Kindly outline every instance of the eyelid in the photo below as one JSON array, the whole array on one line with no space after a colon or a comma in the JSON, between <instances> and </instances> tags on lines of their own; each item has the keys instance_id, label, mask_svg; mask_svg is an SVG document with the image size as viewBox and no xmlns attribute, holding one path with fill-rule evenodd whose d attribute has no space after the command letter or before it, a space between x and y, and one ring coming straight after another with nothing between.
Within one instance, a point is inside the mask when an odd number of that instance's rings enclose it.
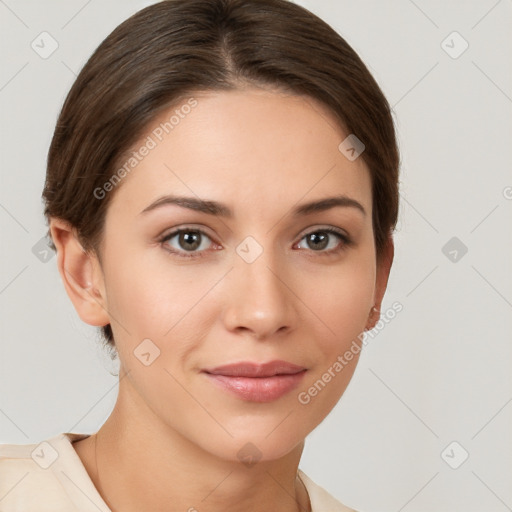
<instances>
[{"instance_id":1,"label":"eyelid","mask_svg":"<svg viewBox=\"0 0 512 512\"><path fill-rule=\"evenodd\" d=\"M215 239L216 238L212 236L202 227L198 227L190 225L185 225L173 228L165 231L155 239L162 246L171 239L183 232L197 232L201 234L201 236L205 236L213 243L211 244L220 245ZM165 248L170 253L185 257L199 257L204 255L204 253L208 250L187 252L188 251L179 251L175 249Z\"/></svg>"},{"instance_id":2,"label":"eyelid","mask_svg":"<svg viewBox=\"0 0 512 512\"><path fill-rule=\"evenodd\" d=\"M331 225L313 225L301 231L299 235L298 234L299 240L309 234L322 231L333 232L338 234L343 237L350 238L350 236L348 232L341 228L336 227Z\"/></svg>"},{"instance_id":3,"label":"eyelid","mask_svg":"<svg viewBox=\"0 0 512 512\"><path fill-rule=\"evenodd\" d=\"M188 230L193 231L197 231L209 237L212 241L216 237L211 235L206 231L204 226L197 226L184 224L185 225L165 230L162 234L157 237L157 241L161 241L179 233L179 232ZM350 237L349 233L345 230L331 225L320 225L316 226L315 225L305 228L294 237L300 239L309 234L322 230L334 232L349 239Z\"/></svg>"},{"instance_id":4,"label":"eyelid","mask_svg":"<svg viewBox=\"0 0 512 512\"><path fill-rule=\"evenodd\" d=\"M177 234L184 231L195 231L199 232L203 235L205 235L213 241L214 241L215 237L209 233L205 226L199 226L189 225L185 224L185 225L167 229L157 236L155 240L160 241L171 238Z\"/></svg>"}]
</instances>

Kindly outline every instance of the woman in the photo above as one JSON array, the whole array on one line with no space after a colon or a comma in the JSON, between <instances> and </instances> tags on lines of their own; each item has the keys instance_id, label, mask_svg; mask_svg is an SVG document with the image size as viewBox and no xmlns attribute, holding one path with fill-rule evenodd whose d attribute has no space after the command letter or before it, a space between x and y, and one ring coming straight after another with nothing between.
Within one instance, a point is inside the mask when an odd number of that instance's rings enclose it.
<instances>
[{"instance_id":1,"label":"woman","mask_svg":"<svg viewBox=\"0 0 512 512\"><path fill-rule=\"evenodd\" d=\"M70 91L61 112L50 148L44 193L45 213L65 289L83 322L102 328L107 348L120 357L118 401L108 419L95 434L62 433L37 445L3 445L0 449L0 509L6 512L34 510L168 511L350 511L298 469L306 436L327 416L345 391L356 365L365 331L376 325L393 258L392 234L397 220L399 157L390 106L360 58L332 28L303 8L285 0L167 0L141 10L114 30L89 59Z\"/></svg>"}]
</instances>

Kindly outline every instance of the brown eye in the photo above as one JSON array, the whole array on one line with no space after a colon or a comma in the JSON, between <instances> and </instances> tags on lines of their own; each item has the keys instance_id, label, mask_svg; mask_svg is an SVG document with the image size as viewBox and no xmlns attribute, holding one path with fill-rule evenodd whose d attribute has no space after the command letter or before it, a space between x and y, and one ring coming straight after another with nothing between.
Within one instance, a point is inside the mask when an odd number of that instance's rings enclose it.
<instances>
[{"instance_id":1,"label":"brown eye","mask_svg":"<svg viewBox=\"0 0 512 512\"><path fill-rule=\"evenodd\" d=\"M322 250L326 248L329 242L330 235L324 232L317 232L309 234L304 238L307 240L307 245L314 250Z\"/></svg>"},{"instance_id":2,"label":"brown eye","mask_svg":"<svg viewBox=\"0 0 512 512\"><path fill-rule=\"evenodd\" d=\"M201 244L201 234L198 232L186 231L178 233L178 245L185 250L196 250Z\"/></svg>"},{"instance_id":3,"label":"brown eye","mask_svg":"<svg viewBox=\"0 0 512 512\"><path fill-rule=\"evenodd\" d=\"M306 248L312 250L313 252L328 253L332 253L340 251L348 246L352 243L348 236L341 232L332 228L326 228L311 232L305 235L300 241L305 240Z\"/></svg>"},{"instance_id":4,"label":"brown eye","mask_svg":"<svg viewBox=\"0 0 512 512\"><path fill-rule=\"evenodd\" d=\"M208 247L208 239L211 243L210 237L200 230L183 228L170 233L159 241L166 250L178 256L187 257L195 257L202 256L205 251Z\"/></svg>"}]
</instances>

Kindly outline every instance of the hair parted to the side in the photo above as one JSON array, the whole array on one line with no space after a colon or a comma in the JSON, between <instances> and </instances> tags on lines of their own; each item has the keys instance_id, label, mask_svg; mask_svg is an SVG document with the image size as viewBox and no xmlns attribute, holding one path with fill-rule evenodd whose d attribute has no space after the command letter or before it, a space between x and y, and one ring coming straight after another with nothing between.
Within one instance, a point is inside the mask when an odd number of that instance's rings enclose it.
<instances>
[{"instance_id":1,"label":"hair parted to the side","mask_svg":"<svg viewBox=\"0 0 512 512\"><path fill-rule=\"evenodd\" d=\"M355 134L366 146L361 156L371 172L373 203L373 224L376 253L378 259L396 226L399 201L398 181L400 160L391 109L380 88L360 58L342 37L326 23L306 9L287 0L164 0L141 10L118 26L98 47L82 69L67 96L58 119L48 155L46 180L43 195L47 223L53 217L63 219L73 226L85 250L99 252L106 212L115 190L98 199L94 193L111 178L121 158L144 133L151 121L163 111L200 91L232 90L249 85L280 90L293 94L306 95L324 104L334 115L345 134ZM115 346L111 326L102 327L106 345L114 352Z\"/></svg>"}]
</instances>

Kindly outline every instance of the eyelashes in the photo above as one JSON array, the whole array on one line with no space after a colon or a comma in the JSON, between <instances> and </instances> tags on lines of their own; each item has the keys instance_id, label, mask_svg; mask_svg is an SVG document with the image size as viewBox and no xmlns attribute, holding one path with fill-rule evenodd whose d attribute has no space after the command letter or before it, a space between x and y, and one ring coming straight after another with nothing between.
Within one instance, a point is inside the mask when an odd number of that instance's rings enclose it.
<instances>
[{"instance_id":1,"label":"eyelashes","mask_svg":"<svg viewBox=\"0 0 512 512\"><path fill-rule=\"evenodd\" d=\"M210 236L201 229L184 227L173 231L161 237L158 241L162 248L171 255L178 258L189 259L205 257L207 252L212 252L203 246L206 238L214 243ZM320 242L321 249L317 250L309 248L298 250L304 250L320 257L336 255L353 245L352 239L342 231L332 227L325 227L316 229L308 232L301 237L297 245L301 244L304 239L306 246ZM327 242L327 246L331 244L332 239L337 239L338 241L334 248L324 250L324 242ZM174 247L169 244L175 238L178 246L183 246L180 248ZM220 250L220 246L217 246L215 250Z\"/></svg>"}]
</instances>

